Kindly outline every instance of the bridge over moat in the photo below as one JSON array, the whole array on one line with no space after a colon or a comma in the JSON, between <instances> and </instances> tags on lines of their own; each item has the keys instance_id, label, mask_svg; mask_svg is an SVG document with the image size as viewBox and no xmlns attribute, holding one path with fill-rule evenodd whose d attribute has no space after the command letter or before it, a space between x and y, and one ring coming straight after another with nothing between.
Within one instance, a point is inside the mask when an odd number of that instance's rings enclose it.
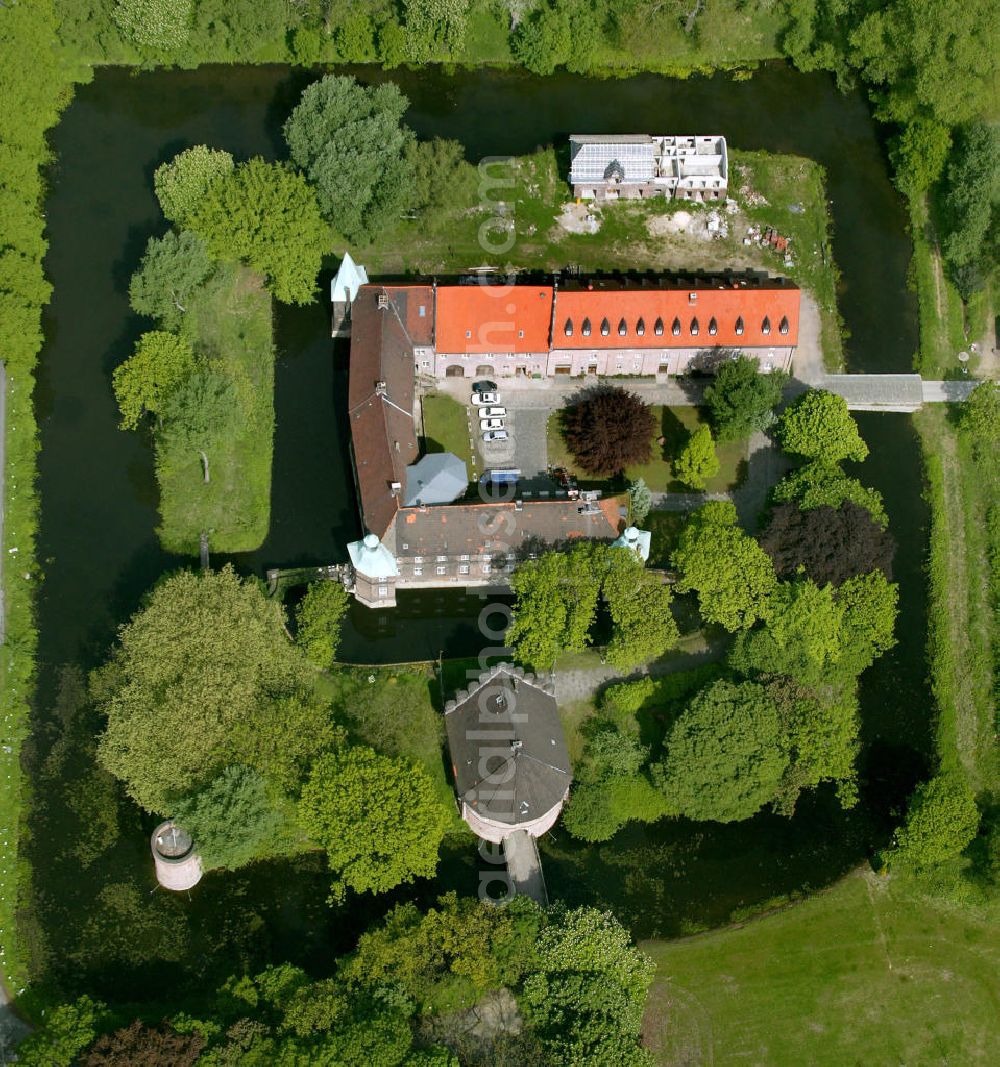
<instances>
[{"instance_id":1,"label":"bridge over moat","mask_svg":"<svg viewBox=\"0 0 1000 1067\"><path fill-rule=\"evenodd\" d=\"M843 396L850 410L865 411L914 412L927 403L963 403L979 383L976 379L969 378L945 381L925 380L918 374L841 374L825 376L813 385Z\"/></svg>"}]
</instances>

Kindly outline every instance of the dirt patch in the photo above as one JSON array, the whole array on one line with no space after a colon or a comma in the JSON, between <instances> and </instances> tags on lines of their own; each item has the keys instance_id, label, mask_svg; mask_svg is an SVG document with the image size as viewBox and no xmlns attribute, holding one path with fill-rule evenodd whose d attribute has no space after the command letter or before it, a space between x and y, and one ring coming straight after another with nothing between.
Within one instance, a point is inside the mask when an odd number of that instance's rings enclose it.
<instances>
[{"instance_id":1,"label":"dirt patch","mask_svg":"<svg viewBox=\"0 0 1000 1067\"><path fill-rule=\"evenodd\" d=\"M600 229L603 222L600 208L594 204L571 202L563 203L561 214L557 217L554 232L556 239L561 235L560 231L576 234L596 234Z\"/></svg>"}]
</instances>

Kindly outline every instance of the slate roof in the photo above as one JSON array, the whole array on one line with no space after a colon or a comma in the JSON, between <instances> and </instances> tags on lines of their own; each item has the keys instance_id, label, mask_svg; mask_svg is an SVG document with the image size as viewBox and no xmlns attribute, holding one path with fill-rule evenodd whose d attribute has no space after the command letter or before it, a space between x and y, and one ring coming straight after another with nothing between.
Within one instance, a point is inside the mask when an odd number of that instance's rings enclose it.
<instances>
[{"instance_id":1,"label":"slate roof","mask_svg":"<svg viewBox=\"0 0 1000 1067\"><path fill-rule=\"evenodd\" d=\"M508 665L500 665L493 676L486 674L466 693L461 691L446 705L445 720L457 793L466 804L482 818L513 827L539 819L563 800L573 775L555 700L539 681Z\"/></svg>"},{"instance_id":2,"label":"slate roof","mask_svg":"<svg viewBox=\"0 0 1000 1067\"><path fill-rule=\"evenodd\" d=\"M466 464L457 456L449 452L428 454L406 469L404 505L451 503L467 491L469 482Z\"/></svg>"}]
</instances>

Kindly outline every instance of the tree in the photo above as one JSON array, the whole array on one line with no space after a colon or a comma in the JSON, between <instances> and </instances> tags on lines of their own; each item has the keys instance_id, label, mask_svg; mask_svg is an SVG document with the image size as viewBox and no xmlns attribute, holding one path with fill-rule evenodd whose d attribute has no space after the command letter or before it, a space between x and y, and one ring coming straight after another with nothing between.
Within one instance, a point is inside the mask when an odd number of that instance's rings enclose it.
<instances>
[{"instance_id":1,"label":"tree","mask_svg":"<svg viewBox=\"0 0 1000 1067\"><path fill-rule=\"evenodd\" d=\"M763 686L750 682L736 683L720 680L698 693L669 730L665 744L666 758L654 768L654 778L664 795L668 810L692 819L731 822L749 818L778 795L789 758L786 740L774 701Z\"/></svg>"},{"instance_id":2,"label":"tree","mask_svg":"<svg viewBox=\"0 0 1000 1067\"><path fill-rule=\"evenodd\" d=\"M889 855L904 865L918 869L930 868L959 856L975 837L979 828L980 815L974 796L965 780L957 774L942 773L919 786L911 797L905 823L896 833L896 849Z\"/></svg>"},{"instance_id":3,"label":"tree","mask_svg":"<svg viewBox=\"0 0 1000 1067\"><path fill-rule=\"evenodd\" d=\"M937 182L944 169L952 142L951 132L948 126L934 119L919 117L905 125L894 141L889 154L895 171L897 185L908 195L919 197Z\"/></svg>"},{"instance_id":4,"label":"tree","mask_svg":"<svg viewBox=\"0 0 1000 1067\"><path fill-rule=\"evenodd\" d=\"M93 1042L98 1032L111 1018L104 1003L83 995L73 1003L56 1007L47 1017L44 1028L35 1031L17 1048L17 1062L28 1067L68 1067L77 1062L80 1053Z\"/></svg>"},{"instance_id":5,"label":"tree","mask_svg":"<svg viewBox=\"0 0 1000 1067\"><path fill-rule=\"evenodd\" d=\"M832 584L838 587L848 578L878 569L891 578L895 541L891 534L877 523L866 509L846 501L836 508L822 506L803 511L794 503L781 504L772 509L768 525L759 538L760 546L771 559L779 577L788 578L804 573L819 585Z\"/></svg>"},{"instance_id":6,"label":"tree","mask_svg":"<svg viewBox=\"0 0 1000 1067\"><path fill-rule=\"evenodd\" d=\"M883 529L889 524L881 494L875 489L863 486L859 481L846 475L838 464L819 459L792 471L774 488L771 499L775 505L795 500L801 509L806 510L823 506L838 508L847 500L866 509Z\"/></svg>"},{"instance_id":7,"label":"tree","mask_svg":"<svg viewBox=\"0 0 1000 1067\"><path fill-rule=\"evenodd\" d=\"M768 428L774 421L774 408L781 400L783 388L789 377L783 372L761 373L756 358L741 355L722 365L713 382L705 389L705 399L717 439L722 442L739 440L749 436L754 432Z\"/></svg>"},{"instance_id":8,"label":"tree","mask_svg":"<svg viewBox=\"0 0 1000 1067\"><path fill-rule=\"evenodd\" d=\"M637 395L618 387L591 390L580 402L563 411L562 429L565 441L577 464L587 473L594 475L619 474L628 466L648 462L652 453L652 439L656 429L656 422L651 408Z\"/></svg>"},{"instance_id":9,"label":"tree","mask_svg":"<svg viewBox=\"0 0 1000 1067\"><path fill-rule=\"evenodd\" d=\"M628 492L629 519L632 525L641 526L648 515L652 505L652 494L643 478L639 478L629 483Z\"/></svg>"},{"instance_id":10,"label":"tree","mask_svg":"<svg viewBox=\"0 0 1000 1067\"><path fill-rule=\"evenodd\" d=\"M464 44L469 0L403 0L408 58L417 62L425 62L439 53L455 55L460 53Z\"/></svg>"},{"instance_id":11,"label":"tree","mask_svg":"<svg viewBox=\"0 0 1000 1067\"><path fill-rule=\"evenodd\" d=\"M138 1018L130 1025L101 1036L79 1062L82 1067L128 1067L139 1063L146 1067L190 1067L197 1061L205 1043L205 1038L197 1032L182 1034L165 1024L159 1027L145 1026Z\"/></svg>"},{"instance_id":12,"label":"tree","mask_svg":"<svg viewBox=\"0 0 1000 1067\"><path fill-rule=\"evenodd\" d=\"M163 423L157 442L157 465L167 464L180 455L201 454L203 461L203 479L210 482L209 458L225 439L239 432L245 409L245 401L231 376L215 362L197 367L175 386L162 405L161 416Z\"/></svg>"},{"instance_id":13,"label":"tree","mask_svg":"<svg viewBox=\"0 0 1000 1067\"><path fill-rule=\"evenodd\" d=\"M275 802L263 777L251 767L234 765L224 768L221 774L201 790L185 798L175 806L174 820L192 836L205 869L225 868L234 870L266 855L272 855L281 851L277 846L277 838L283 827L283 814L276 809Z\"/></svg>"},{"instance_id":14,"label":"tree","mask_svg":"<svg viewBox=\"0 0 1000 1067\"><path fill-rule=\"evenodd\" d=\"M813 459L822 459L830 464L845 460L862 461L868 456L868 449L859 432L855 421L849 412L845 398L824 390L812 389L799 398L783 414L778 422L777 436L784 450Z\"/></svg>"},{"instance_id":15,"label":"tree","mask_svg":"<svg viewBox=\"0 0 1000 1067\"><path fill-rule=\"evenodd\" d=\"M848 579L838 588L837 599L844 609L843 666L848 667L854 675L858 674L896 644L894 629L898 608L898 585L891 583L882 571L875 571Z\"/></svg>"},{"instance_id":16,"label":"tree","mask_svg":"<svg viewBox=\"0 0 1000 1067\"><path fill-rule=\"evenodd\" d=\"M404 158L413 134L400 122L410 103L393 82L372 88L362 86L350 77L329 75L307 87L283 129L292 158L314 185L322 212L349 241L370 239L404 208L411 200L412 180Z\"/></svg>"},{"instance_id":17,"label":"tree","mask_svg":"<svg viewBox=\"0 0 1000 1067\"><path fill-rule=\"evenodd\" d=\"M638 1065L648 1061L639 1046L644 1004L655 969L652 961L629 942L629 935L610 912L601 912L592 908L580 908L562 913L542 931L537 941L537 967L525 979L518 1004L552 1062L578 1067L600 1064Z\"/></svg>"},{"instance_id":18,"label":"tree","mask_svg":"<svg viewBox=\"0 0 1000 1067\"><path fill-rule=\"evenodd\" d=\"M160 165L154 175L154 188L163 213L167 219L183 227L191 219L202 204L208 191L214 183L230 176L234 168L234 160L230 153L212 149L204 145L196 145L179 153L171 162Z\"/></svg>"},{"instance_id":19,"label":"tree","mask_svg":"<svg viewBox=\"0 0 1000 1067\"><path fill-rule=\"evenodd\" d=\"M194 354L188 341L169 332L153 331L144 334L139 338L133 356L114 370L112 378L113 388L122 418L121 426L126 429L137 429L145 413L154 413L162 416L171 396L195 370Z\"/></svg>"},{"instance_id":20,"label":"tree","mask_svg":"<svg viewBox=\"0 0 1000 1067\"><path fill-rule=\"evenodd\" d=\"M177 233L170 231L162 237L150 239L138 270L133 274L130 285L130 304L136 312L158 319L168 329L177 329L182 321L190 295L203 284L212 272L212 265L207 248L201 238L187 231Z\"/></svg>"},{"instance_id":21,"label":"tree","mask_svg":"<svg viewBox=\"0 0 1000 1067\"><path fill-rule=\"evenodd\" d=\"M267 276L272 293L280 302L305 305L314 299L316 278L329 243L329 234L321 216L314 191L304 177L284 165L255 158L235 169L230 175L212 182L203 199L188 220L189 227L204 238L212 254L219 258L244 261Z\"/></svg>"},{"instance_id":22,"label":"tree","mask_svg":"<svg viewBox=\"0 0 1000 1067\"><path fill-rule=\"evenodd\" d=\"M436 870L439 846L448 825L448 813L437 797L432 783L425 771L406 760L385 757L362 745L326 754L317 761L304 788L299 808L302 827L312 840L326 850L331 868L338 875L333 887L334 897L341 898L348 887L356 892L384 892L418 877L432 877Z\"/></svg>"},{"instance_id":23,"label":"tree","mask_svg":"<svg viewBox=\"0 0 1000 1067\"><path fill-rule=\"evenodd\" d=\"M735 508L730 502L712 502L695 511L681 532L671 560L679 575L676 587L678 592L697 591L701 613L706 621L720 625L731 631L751 626L757 619L766 617L769 598L776 582L773 565L760 546L737 526Z\"/></svg>"},{"instance_id":24,"label":"tree","mask_svg":"<svg viewBox=\"0 0 1000 1067\"><path fill-rule=\"evenodd\" d=\"M565 64L570 57L572 44L570 21L564 6L546 2L527 17L521 20L512 38L512 51L518 62L534 73L542 75L551 75L558 66Z\"/></svg>"},{"instance_id":25,"label":"tree","mask_svg":"<svg viewBox=\"0 0 1000 1067\"><path fill-rule=\"evenodd\" d=\"M114 20L125 38L133 42L143 51L157 52L178 50L186 41L189 35L193 0L117 0L113 13Z\"/></svg>"},{"instance_id":26,"label":"tree","mask_svg":"<svg viewBox=\"0 0 1000 1067\"><path fill-rule=\"evenodd\" d=\"M962 428L968 432L979 447L990 448L1000 440L1000 383L990 380L980 383L972 392L962 410Z\"/></svg>"},{"instance_id":27,"label":"tree","mask_svg":"<svg viewBox=\"0 0 1000 1067\"><path fill-rule=\"evenodd\" d=\"M627 669L657 658L676 645L679 638L679 631L671 611L672 594L660 575L646 570L642 562L630 549L617 549L610 552L601 588L613 625L612 636L605 653L606 662L620 669Z\"/></svg>"},{"instance_id":28,"label":"tree","mask_svg":"<svg viewBox=\"0 0 1000 1067\"><path fill-rule=\"evenodd\" d=\"M474 169L465 161L463 147L458 141L435 138L428 141L408 140L404 149L404 161L409 174L409 183L411 187L410 206L415 209L436 208L455 203L457 199L456 193L461 175L475 175Z\"/></svg>"},{"instance_id":29,"label":"tree","mask_svg":"<svg viewBox=\"0 0 1000 1067\"><path fill-rule=\"evenodd\" d=\"M219 572L175 572L161 581L129 623L123 627L108 663L92 677L93 698L108 720L97 749L101 764L124 783L130 796L146 810L168 814L178 799L208 783L229 764L246 763L267 777L286 746L315 756L333 741L328 712L311 698L312 670L287 639L281 605L266 598L257 582L242 582L228 565ZM288 735L285 717L274 713L281 699L297 696L310 713L292 721L294 733ZM245 732L259 746L249 753L243 752Z\"/></svg>"},{"instance_id":30,"label":"tree","mask_svg":"<svg viewBox=\"0 0 1000 1067\"><path fill-rule=\"evenodd\" d=\"M674 474L678 480L696 490L703 490L710 479L719 473L720 466L710 428L704 425L698 427L689 437L684 449L674 462Z\"/></svg>"},{"instance_id":31,"label":"tree","mask_svg":"<svg viewBox=\"0 0 1000 1067\"><path fill-rule=\"evenodd\" d=\"M296 639L298 645L312 662L324 670L333 666L340 637L342 619L349 609L350 599L344 587L339 582L321 581L311 584L296 613L297 630Z\"/></svg>"}]
</instances>

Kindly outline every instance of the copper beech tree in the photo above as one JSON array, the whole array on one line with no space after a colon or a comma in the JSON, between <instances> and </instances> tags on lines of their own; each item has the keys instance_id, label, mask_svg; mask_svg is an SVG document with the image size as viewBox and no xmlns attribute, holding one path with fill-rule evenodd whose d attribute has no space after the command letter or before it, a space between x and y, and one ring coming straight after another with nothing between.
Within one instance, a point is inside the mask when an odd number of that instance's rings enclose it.
<instances>
[{"instance_id":1,"label":"copper beech tree","mask_svg":"<svg viewBox=\"0 0 1000 1067\"><path fill-rule=\"evenodd\" d=\"M656 429L656 421L651 408L638 395L617 387L588 392L580 402L566 410L563 416L563 432L566 443L580 468L588 474L597 475L620 474L628 466L646 463L651 459L653 435Z\"/></svg>"}]
</instances>

